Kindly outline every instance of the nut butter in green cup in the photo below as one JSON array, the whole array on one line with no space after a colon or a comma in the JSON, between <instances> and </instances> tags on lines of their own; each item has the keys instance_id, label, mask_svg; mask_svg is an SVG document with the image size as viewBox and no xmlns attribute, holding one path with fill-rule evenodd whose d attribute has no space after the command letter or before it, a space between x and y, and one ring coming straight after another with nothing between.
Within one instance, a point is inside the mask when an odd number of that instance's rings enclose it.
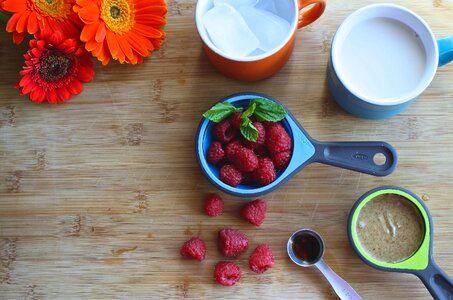
<instances>
[{"instance_id":1,"label":"nut butter in green cup","mask_svg":"<svg viewBox=\"0 0 453 300\"><path fill-rule=\"evenodd\" d=\"M384 186L369 191L359 198L351 210L348 221L348 235L351 245L356 253L366 264L379 270L396 272L411 273L419 277L435 299L453 299L453 281L434 261L432 255L432 245L433 233L432 218L426 206L417 195L406 189L394 186Z\"/></svg>"}]
</instances>

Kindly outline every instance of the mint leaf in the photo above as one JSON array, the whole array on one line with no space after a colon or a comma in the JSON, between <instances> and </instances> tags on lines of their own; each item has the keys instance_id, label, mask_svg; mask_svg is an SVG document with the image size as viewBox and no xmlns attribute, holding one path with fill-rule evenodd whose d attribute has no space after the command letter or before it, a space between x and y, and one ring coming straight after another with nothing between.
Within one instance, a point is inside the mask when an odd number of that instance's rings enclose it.
<instances>
[{"instance_id":1,"label":"mint leaf","mask_svg":"<svg viewBox=\"0 0 453 300\"><path fill-rule=\"evenodd\" d=\"M280 121L285 117L287 113L285 109L279 104L271 100L263 98L257 98L253 99L251 103L256 105L255 112L254 110L254 115L258 121L265 121L276 122Z\"/></svg>"},{"instance_id":2,"label":"mint leaf","mask_svg":"<svg viewBox=\"0 0 453 300\"><path fill-rule=\"evenodd\" d=\"M237 108L235 107L231 104L227 102L219 102L210 109L203 114L203 116L213 122L218 123L228 117L235 112L239 112L242 111L242 108Z\"/></svg>"},{"instance_id":3,"label":"mint leaf","mask_svg":"<svg viewBox=\"0 0 453 300\"><path fill-rule=\"evenodd\" d=\"M256 103L251 103L247 109L247 110L244 111L241 116L242 119L248 118L248 117L252 116L255 111L256 107Z\"/></svg>"},{"instance_id":4,"label":"mint leaf","mask_svg":"<svg viewBox=\"0 0 453 300\"><path fill-rule=\"evenodd\" d=\"M254 125L252 123L248 117L243 117L243 120L241 124L240 131L243 136L248 140L252 142L256 142L258 138L258 131Z\"/></svg>"}]
</instances>

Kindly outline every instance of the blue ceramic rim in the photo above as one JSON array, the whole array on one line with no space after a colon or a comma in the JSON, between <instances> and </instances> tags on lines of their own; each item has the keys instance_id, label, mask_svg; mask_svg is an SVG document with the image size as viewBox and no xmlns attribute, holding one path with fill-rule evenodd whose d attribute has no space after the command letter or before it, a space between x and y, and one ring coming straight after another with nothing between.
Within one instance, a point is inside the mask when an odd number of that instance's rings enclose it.
<instances>
[{"instance_id":1,"label":"blue ceramic rim","mask_svg":"<svg viewBox=\"0 0 453 300\"><path fill-rule=\"evenodd\" d=\"M336 30L332 38L331 47L329 55L333 71L347 91L359 100L377 107L387 107L391 109L396 106L408 103L408 104L419 96L429 87L437 71L438 65L433 70L429 80L428 80L423 89L419 89L419 91L413 95L411 95L389 103L381 103L378 101L372 99L368 99L362 95L359 95L348 87L344 81L340 77L336 69L336 63L333 57L333 52L334 44L336 40L337 34L345 22L350 20L350 18L361 13L362 11L381 7L385 7L402 11L410 15L423 25L427 31L433 42L434 52L437 57L436 61L438 61L439 50L436 39L431 29L423 18L411 10L401 5L390 3L373 3L360 8L346 17Z\"/></svg>"},{"instance_id":2,"label":"blue ceramic rim","mask_svg":"<svg viewBox=\"0 0 453 300\"><path fill-rule=\"evenodd\" d=\"M290 179L297 172L307 165L313 162L315 156L315 149L309 158L297 167L291 170L290 166L294 157L294 144L293 147L293 153L289 165L278 176L275 181L268 185L253 189L243 189L235 187L232 187L222 182L216 175L212 173L208 163L205 158L203 151L203 144L207 128L210 122L207 118L203 118L197 130L195 143L197 162L205 175L213 185L223 192L239 197L254 197L263 195L271 192ZM253 92L242 92L240 93L236 93L226 97L217 102L233 102L252 99L258 97L269 99L281 105L285 108L287 115L283 121L289 122L289 130L291 130L291 124L297 126L305 136L313 148L314 150L316 143L302 127L286 107L278 100L265 94ZM288 133L293 136L292 132Z\"/></svg>"}]
</instances>

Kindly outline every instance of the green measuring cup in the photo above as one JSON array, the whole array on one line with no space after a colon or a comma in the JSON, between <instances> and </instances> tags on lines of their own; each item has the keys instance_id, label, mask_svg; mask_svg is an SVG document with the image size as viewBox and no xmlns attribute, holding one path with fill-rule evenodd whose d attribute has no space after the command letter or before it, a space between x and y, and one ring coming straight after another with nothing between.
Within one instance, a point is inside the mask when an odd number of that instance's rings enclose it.
<instances>
[{"instance_id":1,"label":"green measuring cup","mask_svg":"<svg viewBox=\"0 0 453 300\"><path fill-rule=\"evenodd\" d=\"M348 221L348 232L349 240L355 252L366 264L379 270L396 272L411 273L419 277L431 294L436 299L453 299L453 281L434 261L432 256L433 230L432 218L426 206L419 197L410 191L400 187L390 186L384 186L372 190L364 194L355 204L351 210ZM388 262L377 259L371 255L362 245L358 237L357 228L359 215L364 206L369 202L377 197L386 194L392 194L401 196L412 204L418 210L424 226L424 233L421 240L420 245L414 253L402 261L396 262Z\"/></svg>"}]
</instances>

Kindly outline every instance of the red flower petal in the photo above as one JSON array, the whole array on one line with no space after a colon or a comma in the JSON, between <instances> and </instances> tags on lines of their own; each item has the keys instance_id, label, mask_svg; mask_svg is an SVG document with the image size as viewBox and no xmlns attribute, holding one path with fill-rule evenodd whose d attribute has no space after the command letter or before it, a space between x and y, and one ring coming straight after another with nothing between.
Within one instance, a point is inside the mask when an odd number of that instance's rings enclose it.
<instances>
[{"instance_id":1,"label":"red flower petal","mask_svg":"<svg viewBox=\"0 0 453 300\"><path fill-rule=\"evenodd\" d=\"M26 33L21 33L13 32L13 42L16 44L20 44L24 40Z\"/></svg>"},{"instance_id":2,"label":"red flower petal","mask_svg":"<svg viewBox=\"0 0 453 300\"><path fill-rule=\"evenodd\" d=\"M31 40L29 44L31 48L24 57L26 59L24 68L20 73L22 77L17 86L22 95L28 94L31 101L38 102L42 102L46 101L53 104L64 102L68 100L74 95L80 93L83 89L81 81L88 82L92 80L94 75L93 63L88 52L73 38L66 39L60 31L57 31L51 35L41 33L38 35L43 36L43 40Z\"/></svg>"}]
</instances>

